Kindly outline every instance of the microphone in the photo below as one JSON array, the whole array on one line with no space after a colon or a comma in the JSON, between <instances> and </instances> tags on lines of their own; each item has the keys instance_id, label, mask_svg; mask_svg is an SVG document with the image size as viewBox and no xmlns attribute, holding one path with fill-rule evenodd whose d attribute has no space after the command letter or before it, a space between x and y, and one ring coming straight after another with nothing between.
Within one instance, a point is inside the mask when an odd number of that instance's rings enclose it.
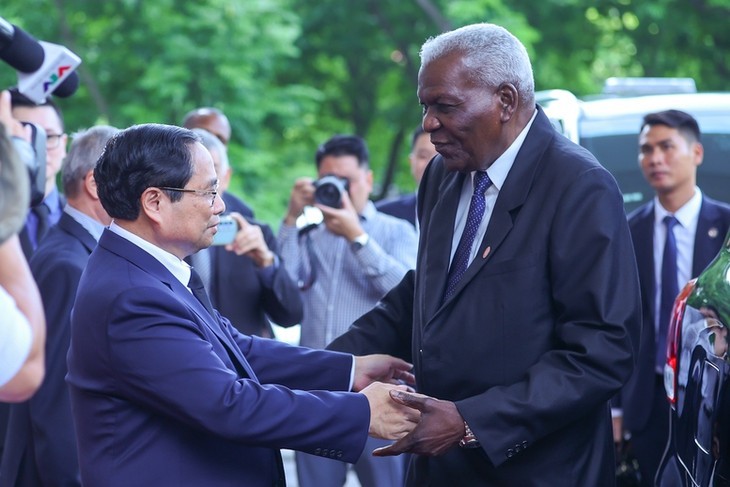
<instances>
[{"instance_id":1,"label":"microphone","mask_svg":"<svg viewBox=\"0 0 730 487\"><path fill-rule=\"evenodd\" d=\"M4 18L0 17L0 58L12 67L21 72L30 73L39 69L43 65L45 54L43 48L38 41L20 28L9 23Z\"/></svg>"},{"instance_id":2,"label":"microphone","mask_svg":"<svg viewBox=\"0 0 730 487\"><path fill-rule=\"evenodd\" d=\"M81 62L80 58L64 46L43 41L38 41L44 52L44 60L40 68L31 73L18 72L18 91L36 103L44 103L47 97L52 93L61 97L67 97L74 93L78 87L79 83L78 75L74 71Z\"/></svg>"}]
</instances>

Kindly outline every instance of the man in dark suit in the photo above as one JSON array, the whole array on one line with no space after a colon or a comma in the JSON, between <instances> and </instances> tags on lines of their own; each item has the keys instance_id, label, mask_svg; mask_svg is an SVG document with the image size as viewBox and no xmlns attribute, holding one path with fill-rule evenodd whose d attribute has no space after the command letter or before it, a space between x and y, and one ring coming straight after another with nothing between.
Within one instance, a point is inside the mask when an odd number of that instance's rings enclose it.
<instances>
[{"instance_id":1,"label":"man in dark suit","mask_svg":"<svg viewBox=\"0 0 730 487\"><path fill-rule=\"evenodd\" d=\"M225 114L219 109L212 107L199 107L188 112L184 117L182 121L183 128L193 129L197 128L205 130L212 134L227 148L230 141L232 132L230 122ZM231 193L224 190L222 192L227 211L240 213L245 217L254 217L253 209L245 202ZM221 186L228 188L233 171L229 164L219 176Z\"/></svg>"},{"instance_id":2,"label":"man in dark suit","mask_svg":"<svg viewBox=\"0 0 730 487\"><path fill-rule=\"evenodd\" d=\"M46 132L46 140L45 195L42 202L33 207L28 214L25 226L18 236L28 261L35 250L50 228L59 221L66 199L59 193L56 183L56 178L66 154L67 136L64 131L64 123L61 110L51 98L41 104L37 104L28 99L16 90L11 90L12 114L18 121L34 123Z\"/></svg>"},{"instance_id":3,"label":"man in dark suit","mask_svg":"<svg viewBox=\"0 0 730 487\"><path fill-rule=\"evenodd\" d=\"M609 400L631 375L640 333L640 302L638 277L621 195L614 179L587 151L557 134L540 108L536 108L531 65L524 46L503 27L479 23L442 34L422 45L417 94L424 110L423 125L440 155L429 164L418 191L420 238L417 266L371 311L355 322L350 330L331 344L331 349L386 352L413 359L418 391L436 399L400 391L390 394L398 400L421 410L421 422L410 434L376 454L415 453L408 474L408 485L582 485L610 485L615 472Z\"/></svg>"},{"instance_id":4,"label":"man in dark suit","mask_svg":"<svg viewBox=\"0 0 730 487\"><path fill-rule=\"evenodd\" d=\"M45 380L36 394L27 402L11 406L8 428L0 471L0 486L23 486L80 485L76 445L67 387L64 378L67 372L66 359L70 336L70 317L79 279L90 254L103 230L111 221L98 199L93 173L94 166L106 142L119 130L106 126L98 126L75 135L71 148L62 168L63 189L68 202L57 225L52 228L36 250L31 261L31 270L40 290L47 322L46 358L47 370Z\"/></svg>"},{"instance_id":5,"label":"man in dark suit","mask_svg":"<svg viewBox=\"0 0 730 487\"><path fill-rule=\"evenodd\" d=\"M617 435L623 429L639 462L644 486L652 486L669 433L669 407L663 385L663 371L666 358L666 329L669 324L669 316L662 315L662 299L664 256L668 236L673 238L671 245L677 250L668 265L673 268L674 288L669 294L667 306L669 311L679 290L691 279L699 275L719 251L730 226L730 206L705 197L696 185L696 172L703 159L703 150L698 123L691 115L676 109L645 115L639 137L639 163L647 181L655 191L655 198L629 215L629 223L635 250L641 286L643 326L640 352L636 369L615 404L621 408L614 422ZM676 221L668 230L664 219L675 217Z\"/></svg>"},{"instance_id":6,"label":"man in dark suit","mask_svg":"<svg viewBox=\"0 0 730 487\"><path fill-rule=\"evenodd\" d=\"M437 153L433 145L430 140L430 136L420 125L413 131L411 142L411 149L408 157L412 175L418 188L426 167L429 162ZM382 212L408 221L417 228L416 217L416 193L411 193L392 199L382 200L376 203L376 208Z\"/></svg>"},{"instance_id":7,"label":"man in dark suit","mask_svg":"<svg viewBox=\"0 0 730 487\"><path fill-rule=\"evenodd\" d=\"M103 209L114 219L102 235L81 278L72 314L67 376L76 431L83 486L173 485L182 486L284 485L280 448L299 449L350 463L359 457L368 433L380 437L397 438L411 430L419 415L389 399L388 391L406 387L377 382L411 378L407 362L383 355L360 357L332 352L311 350L241 334L212 307L196 272L182 260L212 243L224 205L217 192L218 179L210 155L193 132L177 127L151 124L129 127L109 141L93 172ZM337 392L353 389L363 393Z\"/></svg>"},{"instance_id":8,"label":"man in dark suit","mask_svg":"<svg viewBox=\"0 0 730 487\"><path fill-rule=\"evenodd\" d=\"M206 130L195 128L195 132L201 137L201 142L210 152L219 180L219 189L223 194L227 214L236 220L239 229L233 243L225 246L213 246L199 251L191 256L192 265L199 269L205 269L205 272L199 271L214 306L243 334L274 338L274 334L270 320L281 326L288 327L300 323L303 316L303 305L299 289L284 267L275 237L269 226L241 213L245 208L237 204L239 200L226 192L230 179L230 168L226 148L220 140Z\"/></svg>"}]
</instances>

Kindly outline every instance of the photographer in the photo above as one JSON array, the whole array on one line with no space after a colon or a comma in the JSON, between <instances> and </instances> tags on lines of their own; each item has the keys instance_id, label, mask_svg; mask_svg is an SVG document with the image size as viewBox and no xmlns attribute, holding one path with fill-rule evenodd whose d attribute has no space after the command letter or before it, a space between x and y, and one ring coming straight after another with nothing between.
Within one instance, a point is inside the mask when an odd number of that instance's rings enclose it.
<instances>
[{"instance_id":1,"label":"photographer","mask_svg":"<svg viewBox=\"0 0 730 487\"><path fill-rule=\"evenodd\" d=\"M279 242L285 268L295 280L299 280L304 306L304 317L301 324L301 345L314 348L322 348L347 330L352 322L375 305L377 301L402 279L406 272L414 267L417 245L415 229L406 221L378 212L369 198L374 177L369 167L369 154L364 140L357 136L336 135L320 146L315 156L319 179L301 178L297 180L292 191L288 211L279 232ZM403 485L403 461L399 457L375 458L369 452L385 443L371 438L355 468L362 486L380 486ZM297 469L300 486L343 486L347 464L297 452ZM316 206L324 216L323 225L297 230L296 221L306 206Z\"/></svg>"},{"instance_id":2,"label":"photographer","mask_svg":"<svg viewBox=\"0 0 730 487\"><path fill-rule=\"evenodd\" d=\"M28 180L25 170L15 156L5 128L10 126L12 135L23 137L27 135L22 128L10 115L9 96L7 92L0 93L0 312L4 318L0 322L0 402L17 402L25 400L33 394L40 385L44 374L45 322L40 298L26 261L23 257L16 232L21 225L28 205Z\"/></svg>"}]
</instances>

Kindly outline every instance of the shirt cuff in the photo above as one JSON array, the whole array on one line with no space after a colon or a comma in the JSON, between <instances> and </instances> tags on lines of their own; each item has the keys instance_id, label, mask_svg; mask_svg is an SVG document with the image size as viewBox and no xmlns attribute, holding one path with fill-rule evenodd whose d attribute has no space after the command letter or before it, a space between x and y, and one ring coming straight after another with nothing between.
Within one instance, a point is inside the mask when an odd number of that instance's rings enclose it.
<instances>
[{"instance_id":1,"label":"shirt cuff","mask_svg":"<svg viewBox=\"0 0 730 487\"><path fill-rule=\"evenodd\" d=\"M352 391L354 386L355 372L355 364L356 360L354 354L352 357L352 362L350 376L348 391Z\"/></svg>"}]
</instances>

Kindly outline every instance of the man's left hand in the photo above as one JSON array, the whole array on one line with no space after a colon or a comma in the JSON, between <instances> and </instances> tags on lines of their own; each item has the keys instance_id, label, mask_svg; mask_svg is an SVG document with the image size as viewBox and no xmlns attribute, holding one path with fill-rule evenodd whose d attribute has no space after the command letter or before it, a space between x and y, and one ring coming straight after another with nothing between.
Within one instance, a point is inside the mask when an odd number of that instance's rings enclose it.
<instances>
[{"instance_id":1,"label":"man's left hand","mask_svg":"<svg viewBox=\"0 0 730 487\"><path fill-rule=\"evenodd\" d=\"M373 382L382 382L394 384L404 384L410 386L415 385L415 377L411 372L413 365L401 359L383 354L372 354L374 355L358 356L355 357L355 373L353 387L353 391L359 391L363 389Z\"/></svg>"},{"instance_id":2,"label":"man's left hand","mask_svg":"<svg viewBox=\"0 0 730 487\"><path fill-rule=\"evenodd\" d=\"M392 399L401 404L421 411L421 418L418 424L412 431L402 438L389 446L379 448L373 451L373 456L390 456L405 453L413 453L426 456L439 456L458 444L465 434L464 420L453 402L440 400L425 395L394 390L389 392Z\"/></svg>"}]
</instances>

